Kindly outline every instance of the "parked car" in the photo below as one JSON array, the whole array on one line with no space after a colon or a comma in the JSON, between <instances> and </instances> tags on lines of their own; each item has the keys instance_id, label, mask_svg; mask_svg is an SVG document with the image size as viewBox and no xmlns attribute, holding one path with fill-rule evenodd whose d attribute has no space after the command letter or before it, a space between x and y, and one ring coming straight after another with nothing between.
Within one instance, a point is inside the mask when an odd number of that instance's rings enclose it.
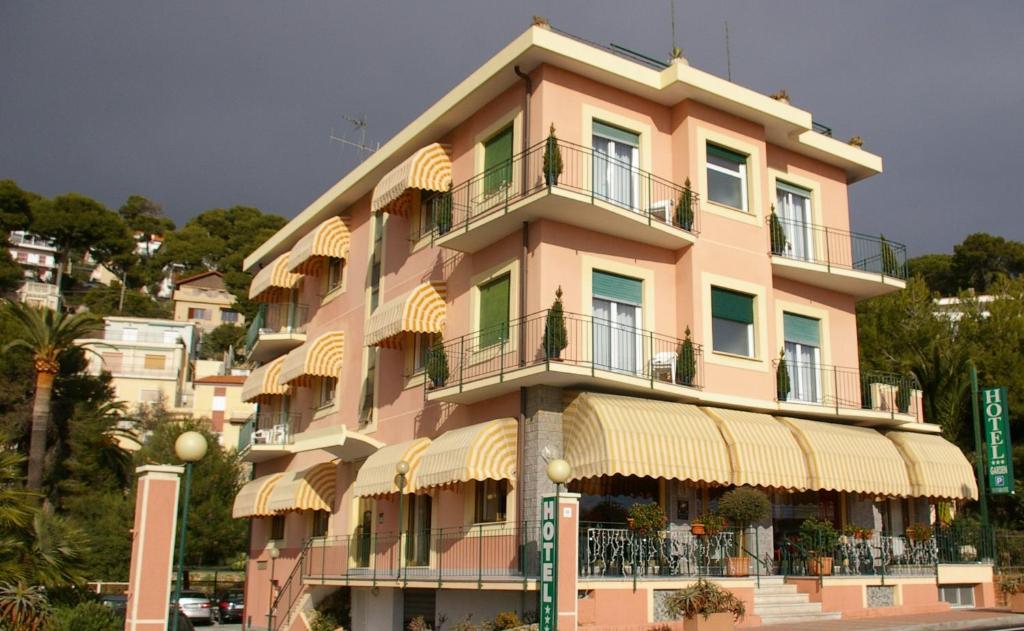
<instances>
[{"instance_id":1,"label":"parked car","mask_svg":"<svg viewBox=\"0 0 1024 631\"><path fill-rule=\"evenodd\" d=\"M213 609L209 597L202 592L185 590L181 592L179 596L178 605L181 612L192 622L196 624L213 624ZM171 602L172 606L176 603Z\"/></svg>"},{"instance_id":2,"label":"parked car","mask_svg":"<svg viewBox=\"0 0 1024 631\"><path fill-rule=\"evenodd\" d=\"M244 593L241 591L231 591L222 593L213 600L214 606L214 616L218 623L239 622L243 619L244 609Z\"/></svg>"}]
</instances>

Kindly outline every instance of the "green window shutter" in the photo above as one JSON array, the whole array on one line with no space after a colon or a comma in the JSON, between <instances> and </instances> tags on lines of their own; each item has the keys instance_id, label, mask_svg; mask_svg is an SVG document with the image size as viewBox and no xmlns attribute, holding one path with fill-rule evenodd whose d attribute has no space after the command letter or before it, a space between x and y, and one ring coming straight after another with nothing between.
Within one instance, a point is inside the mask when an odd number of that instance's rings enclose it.
<instances>
[{"instance_id":1,"label":"green window shutter","mask_svg":"<svg viewBox=\"0 0 1024 631\"><path fill-rule=\"evenodd\" d=\"M754 320L753 307L754 297L750 295L714 287L712 287L712 312L713 318L720 318L746 324L753 324Z\"/></svg>"},{"instance_id":2,"label":"green window shutter","mask_svg":"<svg viewBox=\"0 0 1024 631\"><path fill-rule=\"evenodd\" d=\"M491 194L509 184L511 180L511 164L513 144L513 127L510 125L498 133L486 142L484 148L484 194Z\"/></svg>"},{"instance_id":3,"label":"green window shutter","mask_svg":"<svg viewBox=\"0 0 1024 631\"><path fill-rule=\"evenodd\" d=\"M595 120L593 122L593 134L635 147L639 147L639 134Z\"/></svg>"},{"instance_id":4,"label":"green window shutter","mask_svg":"<svg viewBox=\"0 0 1024 631\"><path fill-rule=\"evenodd\" d=\"M820 320L789 313L784 313L784 331L785 341L816 347L820 347Z\"/></svg>"},{"instance_id":5,"label":"green window shutter","mask_svg":"<svg viewBox=\"0 0 1024 631\"><path fill-rule=\"evenodd\" d=\"M642 284L641 280L601 271L593 270L592 291L593 296L612 300L616 302L642 305Z\"/></svg>"},{"instance_id":6,"label":"green window shutter","mask_svg":"<svg viewBox=\"0 0 1024 631\"><path fill-rule=\"evenodd\" d=\"M748 158L746 155L708 143L707 148L707 152L709 156L715 156L740 164L745 164Z\"/></svg>"},{"instance_id":7,"label":"green window shutter","mask_svg":"<svg viewBox=\"0 0 1024 631\"><path fill-rule=\"evenodd\" d=\"M510 295L510 275L505 275L480 287L479 345L483 347L492 345L508 339Z\"/></svg>"},{"instance_id":8,"label":"green window shutter","mask_svg":"<svg viewBox=\"0 0 1024 631\"><path fill-rule=\"evenodd\" d=\"M790 184L779 180L776 181L777 189L787 192L795 194L803 197L810 198L811 194L811 191L805 188Z\"/></svg>"}]
</instances>

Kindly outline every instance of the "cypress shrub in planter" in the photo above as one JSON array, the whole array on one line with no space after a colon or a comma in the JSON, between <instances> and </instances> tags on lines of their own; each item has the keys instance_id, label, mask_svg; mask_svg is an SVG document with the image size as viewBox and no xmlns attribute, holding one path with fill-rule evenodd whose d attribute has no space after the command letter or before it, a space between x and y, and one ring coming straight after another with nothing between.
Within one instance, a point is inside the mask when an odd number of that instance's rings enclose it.
<instances>
[{"instance_id":1,"label":"cypress shrub in planter","mask_svg":"<svg viewBox=\"0 0 1024 631\"><path fill-rule=\"evenodd\" d=\"M444 386L449 375L449 367L446 352L440 339L430 350L427 355L426 368L427 375L430 380L433 387L438 388Z\"/></svg>"},{"instance_id":2,"label":"cypress shrub in planter","mask_svg":"<svg viewBox=\"0 0 1024 631\"><path fill-rule=\"evenodd\" d=\"M769 217L769 224L771 247L771 251L773 255L782 255L785 251L788 244L784 228L775 211L774 204L771 208L771 213Z\"/></svg>"},{"instance_id":3,"label":"cypress shrub in planter","mask_svg":"<svg viewBox=\"0 0 1024 631\"><path fill-rule=\"evenodd\" d=\"M560 150L555 133L555 128L552 122L550 126L549 135L547 139L543 156L543 167L545 182L547 186L557 185L559 177L563 170L563 162Z\"/></svg>"},{"instance_id":4,"label":"cypress shrub in planter","mask_svg":"<svg viewBox=\"0 0 1024 631\"><path fill-rule=\"evenodd\" d=\"M684 188L677 203L675 211L677 225L688 231L692 229L694 221L694 217L693 200L690 179L686 177Z\"/></svg>"},{"instance_id":5,"label":"cypress shrub in planter","mask_svg":"<svg viewBox=\"0 0 1024 631\"><path fill-rule=\"evenodd\" d=\"M779 401L786 401L791 390L790 379L788 373L788 368L786 363L784 349L780 353L780 359L778 364L776 373L777 389L777 397Z\"/></svg>"},{"instance_id":6,"label":"cypress shrub in planter","mask_svg":"<svg viewBox=\"0 0 1024 631\"><path fill-rule=\"evenodd\" d=\"M556 298L547 314L543 336L543 345L546 356L550 359L560 360L561 351L567 347L567 333L564 316L561 287L559 286L555 293Z\"/></svg>"},{"instance_id":7,"label":"cypress shrub in planter","mask_svg":"<svg viewBox=\"0 0 1024 631\"><path fill-rule=\"evenodd\" d=\"M680 385L692 386L696 375L696 359L694 347L691 336L690 328L687 326L685 330L685 337L683 342L678 346L676 357L676 380Z\"/></svg>"}]
</instances>

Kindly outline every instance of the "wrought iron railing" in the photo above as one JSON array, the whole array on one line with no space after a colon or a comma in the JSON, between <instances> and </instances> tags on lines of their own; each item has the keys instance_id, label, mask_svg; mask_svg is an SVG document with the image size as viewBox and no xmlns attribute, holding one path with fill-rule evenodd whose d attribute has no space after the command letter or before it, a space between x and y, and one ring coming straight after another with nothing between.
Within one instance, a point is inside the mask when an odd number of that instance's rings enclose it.
<instances>
[{"instance_id":1,"label":"wrought iron railing","mask_svg":"<svg viewBox=\"0 0 1024 631\"><path fill-rule=\"evenodd\" d=\"M794 260L826 265L832 267L866 272L904 280L908 277L906 246L886 239L784 218L777 216L768 218L767 223L770 239L770 251L772 255Z\"/></svg>"},{"instance_id":2,"label":"wrought iron railing","mask_svg":"<svg viewBox=\"0 0 1024 631\"><path fill-rule=\"evenodd\" d=\"M786 372L784 377L779 374L780 360L773 360L773 367L776 377L776 400L791 403L802 403L832 407L838 410L873 410L889 413L891 418L898 414L907 414L921 419L920 409L919 383L913 375L903 375L878 371L862 371L856 368L846 368L807 362L785 361Z\"/></svg>"},{"instance_id":3,"label":"wrought iron railing","mask_svg":"<svg viewBox=\"0 0 1024 631\"><path fill-rule=\"evenodd\" d=\"M301 413L260 412L249 417L239 435L239 451L246 449L254 445L287 445L293 442L296 428L300 427L302 417Z\"/></svg>"},{"instance_id":4,"label":"wrought iron railing","mask_svg":"<svg viewBox=\"0 0 1024 631\"><path fill-rule=\"evenodd\" d=\"M657 383L666 383L695 388L703 387L703 350L700 344L595 317L569 313L563 313L565 336L553 335L549 326L549 310L514 319L507 323L448 340L432 350L427 359L428 388L462 386L471 382L496 376L503 378L508 374L522 368L540 365L562 365L587 368L593 374L600 372L636 377L647 380L652 388ZM446 373L447 379L435 379L440 373ZM443 371L438 367L443 364L447 368Z\"/></svg>"},{"instance_id":5,"label":"wrought iron railing","mask_svg":"<svg viewBox=\"0 0 1024 631\"><path fill-rule=\"evenodd\" d=\"M248 328L245 340L245 352L250 354L258 339L260 331L263 328L266 315L267 304L260 304L257 311Z\"/></svg>"},{"instance_id":6,"label":"wrought iron railing","mask_svg":"<svg viewBox=\"0 0 1024 631\"><path fill-rule=\"evenodd\" d=\"M305 331L309 316L309 310L308 305L295 303L283 303L265 304L260 305L256 315L251 322L246 334L245 343L246 352L250 353L257 343L261 333L281 333L286 332L301 333Z\"/></svg>"},{"instance_id":7,"label":"wrought iron railing","mask_svg":"<svg viewBox=\"0 0 1024 631\"><path fill-rule=\"evenodd\" d=\"M651 534L644 534L628 528L598 524L580 524L580 575L589 578L640 578L652 576L720 576L726 574L726 559L734 553L736 532L729 530L697 536L689 530L666 530Z\"/></svg>"},{"instance_id":8,"label":"wrought iron railing","mask_svg":"<svg viewBox=\"0 0 1024 631\"><path fill-rule=\"evenodd\" d=\"M286 628L291 620L292 611L303 592L304 586L302 580L302 569L304 560L308 555L314 540L307 540L298 556L294 565L288 577L281 586L269 609L267 624L269 630L280 631Z\"/></svg>"},{"instance_id":9,"label":"wrought iron railing","mask_svg":"<svg viewBox=\"0 0 1024 631\"><path fill-rule=\"evenodd\" d=\"M236 448L238 452L242 452L250 447L252 443L252 433L254 432L256 420L255 415L252 415L246 419L239 431L238 440Z\"/></svg>"},{"instance_id":10,"label":"wrought iron railing","mask_svg":"<svg viewBox=\"0 0 1024 631\"><path fill-rule=\"evenodd\" d=\"M642 221L668 226L694 234L699 232L699 195L691 189L654 175L633 165L592 149L561 140L553 143L545 140L516 155L512 159L487 170L445 192L433 195L423 207L431 214L432 238L439 238L453 231L469 230L474 222L497 213L507 212L510 205L542 190L555 187L585 195L592 203L597 200L637 214ZM545 154L552 155L556 145L561 157L562 169L557 173L552 160L545 160Z\"/></svg>"}]
</instances>

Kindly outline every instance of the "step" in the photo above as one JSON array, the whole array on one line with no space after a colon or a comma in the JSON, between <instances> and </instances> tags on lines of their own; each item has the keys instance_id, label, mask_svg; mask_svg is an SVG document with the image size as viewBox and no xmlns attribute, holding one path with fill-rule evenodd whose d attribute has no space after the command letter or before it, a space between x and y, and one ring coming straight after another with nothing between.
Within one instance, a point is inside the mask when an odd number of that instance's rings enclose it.
<instances>
[{"instance_id":1,"label":"step","mask_svg":"<svg viewBox=\"0 0 1024 631\"><path fill-rule=\"evenodd\" d=\"M807 594L795 593L783 593L761 594L755 591L754 598L755 607L762 605L784 604L791 603L805 603L809 602Z\"/></svg>"},{"instance_id":2,"label":"step","mask_svg":"<svg viewBox=\"0 0 1024 631\"><path fill-rule=\"evenodd\" d=\"M801 602L803 603L786 603L766 605L756 605L754 608L754 613L760 616L768 615L797 614L810 614L822 612L820 603Z\"/></svg>"},{"instance_id":3,"label":"step","mask_svg":"<svg viewBox=\"0 0 1024 631\"><path fill-rule=\"evenodd\" d=\"M792 594L797 593L797 586L793 584L784 584L765 586L762 584L760 588L755 588L755 594Z\"/></svg>"},{"instance_id":4,"label":"step","mask_svg":"<svg viewBox=\"0 0 1024 631\"><path fill-rule=\"evenodd\" d=\"M760 616L762 626L811 622L825 620L837 620L841 618L841 612L821 612L823 613L803 614L795 614L791 615L787 614L778 615Z\"/></svg>"}]
</instances>

